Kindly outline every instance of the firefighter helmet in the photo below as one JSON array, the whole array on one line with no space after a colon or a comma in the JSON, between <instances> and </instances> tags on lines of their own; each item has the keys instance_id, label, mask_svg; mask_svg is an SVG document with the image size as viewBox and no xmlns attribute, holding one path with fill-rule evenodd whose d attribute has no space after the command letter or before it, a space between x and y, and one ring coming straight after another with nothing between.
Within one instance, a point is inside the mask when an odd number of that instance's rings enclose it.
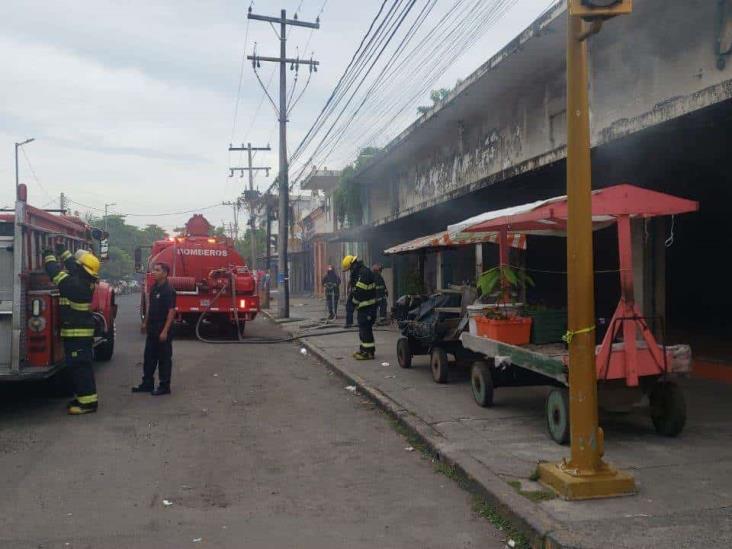
<instances>
[{"instance_id":1,"label":"firefighter helmet","mask_svg":"<svg viewBox=\"0 0 732 549\"><path fill-rule=\"evenodd\" d=\"M356 255L347 255L343 258L342 263L342 269L344 272L350 270L352 266L357 260L358 259Z\"/></svg>"},{"instance_id":2,"label":"firefighter helmet","mask_svg":"<svg viewBox=\"0 0 732 549\"><path fill-rule=\"evenodd\" d=\"M83 254L77 259L78 264L90 275L95 278L98 278L99 274L100 266L100 261L95 255L90 252Z\"/></svg>"},{"instance_id":3,"label":"firefighter helmet","mask_svg":"<svg viewBox=\"0 0 732 549\"><path fill-rule=\"evenodd\" d=\"M81 248L77 250L74 255L75 260L78 262L81 257L89 252L88 250Z\"/></svg>"}]
</instances>

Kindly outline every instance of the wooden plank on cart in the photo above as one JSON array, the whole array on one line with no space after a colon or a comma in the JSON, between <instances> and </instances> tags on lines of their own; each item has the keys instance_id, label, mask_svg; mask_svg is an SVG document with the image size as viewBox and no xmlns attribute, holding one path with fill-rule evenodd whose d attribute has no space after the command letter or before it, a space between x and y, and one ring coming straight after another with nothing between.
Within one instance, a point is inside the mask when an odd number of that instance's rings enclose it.
<instances>
[{"instance_id":1,"label":"wooden plank on cart","mask_svg":"<svg viewBox=\"0 0 732 549\"><path fill-rule=\"evenodd\" d=\"M567 385L567 369L561 357L551 356L517 346L480 336L476 336L466 332L460 336L464 348L484 355L488 357L507 357L513 365L529 370L556 380L563 384Z\"/></svg>"}]
</instances>

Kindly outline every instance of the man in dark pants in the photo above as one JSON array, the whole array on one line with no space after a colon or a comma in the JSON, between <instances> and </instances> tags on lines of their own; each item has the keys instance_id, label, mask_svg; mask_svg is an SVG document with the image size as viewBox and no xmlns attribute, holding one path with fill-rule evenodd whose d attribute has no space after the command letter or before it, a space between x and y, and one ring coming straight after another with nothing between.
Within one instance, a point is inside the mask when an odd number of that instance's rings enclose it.
<instances>
[{"instance_id":1,"label":"man in dark pants","mask_svg":"<svg viewBox=\"0 0 732 549\"><path fill-rule=\"evenodd\" d=\"M341 281L337 274L336 274L332 265L328 265L328 270L322 281L322 284L325 290L325 295L329 314L328 319L333 321L337 316L337 310L340 291L340 285Z\"/></svg>"},{"instance_id":2,"label":"man in dark pants","mask_svg":"<svg viewBox=\"0 0 732 549\"><path fill-rule=\"evenodd\" d=\"M378 313L377 316L380 323L386 323L387 311L387 300L388 294L382 274L382 265L378 263L373 265L372 270L374 274L375 288L375 295L377 302L377 309Z\"/></svg>"},{"instance_id":3,"label":"man in dark pants","mask_svg":"<svg viewBox=\"0 0 732 549\"><path fill-rule=\"evenodd\" d=\"M131 389L133 393L147 392L155 396L171 394L170 388L172 368L172 325L175 319L176 293L168 282L169 266L162 263L158 263L153 266L152 273L155 279L155 283L147 297L147 313L142 326L147 335L144 353L143 378L141 384ZM154 386L154 374L157 366L159 382L157 389Z\"/></svg>"},{"instance_id":4,"label":"man in dark pants","mask_svg":"<svg viewBox=\"0 0 732 549\"><path fill-rule=\"evenodd\" d=\"M358 260L358 256L348 255L343 260L342 265L343 271L350 271L350 283L353 293L352 301L356 309L359 329L360 348L352 356L358 360L373 360L375 355L375 343L373 333L373 327L376 316L376 305L374 276L371 270Z\"/></svg>"},{"instance_id":5,"label":"man in dark pants","mask_svg":"<svg viewBox=\"0 0 732 549\"><path fill-rule=\"evenodd\" d=\"M353 326L354 320L353 320L355 308L353 301L353 289L349 280L347 287L347 293L345 305L346 313L346 320L343 328L350 328Z\"/></svg>"},{"instance_id":6,"label":"man in dark pants","mask_svg":"<svg viewBox=\"0 0 732 549\"><path fill-rule=\"evenodd\" d=\"M60 295L59 304L61 323L60 334L63 340L66 365L71 374L75 397L68 405L67 410L70 415L79 415L96 412L98 407L98 399L92 362L95 323L91 310L91 304L99 273L100 261L91 253L80 253L78 259L74 260L72 254L62 246L57 246L56 251L68 270L63 270L52 250L43 252L45 269L54 284L58 286Z\"/></svg>"}]
</instances>

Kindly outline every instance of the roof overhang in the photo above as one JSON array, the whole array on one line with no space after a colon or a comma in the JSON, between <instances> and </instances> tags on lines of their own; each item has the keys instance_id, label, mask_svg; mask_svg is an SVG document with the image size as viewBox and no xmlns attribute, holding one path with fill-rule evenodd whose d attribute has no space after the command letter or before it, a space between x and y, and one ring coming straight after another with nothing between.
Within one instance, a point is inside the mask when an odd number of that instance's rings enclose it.
<instances>
[{"instance_id":1,"label":"roof overhang","mask_svg":"<svg viewBox=\"0 0 732 549\"><path fill-rule=\"evenodd\" d=\"M602 228L614 223L617 217L624 216L635 218L644 218L693 212L699 209L698 202L628 184L620 184L592 192L592 220L594 229ZM525 234L566 235L568 214L568 197L564 195L549 199L484 213L449 227L449 231L475 233L504 230Z\"/></svg>"}]
</instances>

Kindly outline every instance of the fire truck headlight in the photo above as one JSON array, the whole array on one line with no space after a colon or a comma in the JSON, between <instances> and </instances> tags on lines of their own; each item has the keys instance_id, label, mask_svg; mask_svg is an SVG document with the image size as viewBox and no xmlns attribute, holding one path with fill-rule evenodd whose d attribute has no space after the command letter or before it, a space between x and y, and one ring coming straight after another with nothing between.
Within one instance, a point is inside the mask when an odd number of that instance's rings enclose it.
<instances>
[{"instance_id":1,"label":"fire truck headlight","mask_svg":"<svg viewBox=\"0 0 732 549\"><path fill-rule=\"evenodd\" d=\"M246 308L246 300L244 299L240 299L239 303L239 307L242 308Z\"/></svg>"},{"instance_id":2,"label":"fire truck headlight","mask_svg":"<svg viewBox=\"0 0 732 549\"><path fill-rule=\"evenodd\" d=\"M35 332L42 332L46 326L46 322L45 318L37 316L31 317L28 322L28 325L31 330Z\"/></svg>"},{"instance_id":3,"label":"fire truck headlight","mask_svg":"<svg viewBox=\"0 0 732 549\"><path fill-rule=\"evenodd\" d=\"M42 301L39 299L33 299L32 302L31 310L32 314L33 317L37 317L41 315L42 309Z\"/></svg>"}]
</instances>

